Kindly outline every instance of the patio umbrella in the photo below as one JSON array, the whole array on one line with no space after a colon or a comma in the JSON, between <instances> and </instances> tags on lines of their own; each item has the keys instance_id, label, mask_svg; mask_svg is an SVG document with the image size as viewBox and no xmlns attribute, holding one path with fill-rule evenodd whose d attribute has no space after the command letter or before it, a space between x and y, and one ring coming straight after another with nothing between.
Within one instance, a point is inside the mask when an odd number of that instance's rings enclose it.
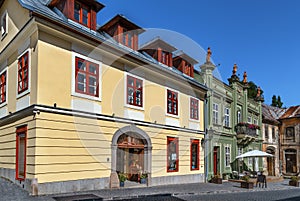
<instances>
[{"instance_id":1,"label":"patio umbrella","mask_svg":"<svg viewBox=\"0 0 300 201\"><path fill-rule=\"evenodd\" d=\"M262 151L257 150L254 150L247 152L236 157L236 159L242 158L257 157L273 157L273 155Z\"/></svg>"}]
</instances>

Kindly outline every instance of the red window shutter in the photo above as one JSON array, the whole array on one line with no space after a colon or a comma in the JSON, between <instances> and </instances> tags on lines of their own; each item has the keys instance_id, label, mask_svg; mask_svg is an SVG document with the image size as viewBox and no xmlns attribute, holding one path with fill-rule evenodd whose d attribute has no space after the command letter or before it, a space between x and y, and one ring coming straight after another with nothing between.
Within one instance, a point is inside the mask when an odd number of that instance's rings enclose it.
<instances>
[{"instance_id":1,"label":"red window shutter","mask_svg":"<svg viewBox=\"0 0 300 201\"><path fill-rule=\"evenodd\" d=\"M93 10L91 10L91 28L92 30L96 30L97 22L96 16L96 12Z\"/></svg>"}]
</instances>

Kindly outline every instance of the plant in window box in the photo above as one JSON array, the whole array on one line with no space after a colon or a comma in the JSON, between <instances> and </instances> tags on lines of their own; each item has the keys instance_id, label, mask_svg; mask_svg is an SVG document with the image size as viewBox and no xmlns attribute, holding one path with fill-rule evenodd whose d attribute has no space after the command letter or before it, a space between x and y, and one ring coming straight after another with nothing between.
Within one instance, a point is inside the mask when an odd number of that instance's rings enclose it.
<instances>
[{"instance_id":1,"label":"plant in window box","mask_svg":"<svg viewBox=\"0 0 300 201\"><path fill-rule=\"evenodd\" d=\"M242 177L243 182L242 180L241 184L241 188L253 189L253 187L254 183L252 182L250 182L250 177L247 175L246 175Z\"/></svg>"},{"instance_id":2,"label":"plant in window box","mask_svg":"<svg viewBox=\"0 0 300 201\"><path fill-rule=\"evenodd\" d=\"M120 183L120 187L124 187L124 183L127 179L127 175L124 173L120 172L119 174L118 172L118 175Z\"/></svg>"},{"instance_id":3,"label":"plant in window box","mask_svg":"<svg viewBox=\"0 0 300 201\"><path fill-rule=\"evenodd\" d=\"M141 174L140 177L140 183L142 184L146 184L147 182L148 173L145 172Z\"/></svg>"},{"instance_id":4,"label":"plant in window box","mask_svg":"<svg viewBox=\"0 0 300 201\"><path fill-rule=\"evenodd\" d=\"M299 177L297 176L292 176L289 182L289 185L292 186L299 187Z\"/></svg>"},{"instance_id":5,"label":"plant in window box","mask_svg":"<svg viewBox=\"0 0 300 201\"><path fill-rule=\"evenodd\" d=\"M218 184L222 184L222 179L219 173L217 174L212 176L211 180L209 181L212 183Z\"/></svg>"}]
</instances>

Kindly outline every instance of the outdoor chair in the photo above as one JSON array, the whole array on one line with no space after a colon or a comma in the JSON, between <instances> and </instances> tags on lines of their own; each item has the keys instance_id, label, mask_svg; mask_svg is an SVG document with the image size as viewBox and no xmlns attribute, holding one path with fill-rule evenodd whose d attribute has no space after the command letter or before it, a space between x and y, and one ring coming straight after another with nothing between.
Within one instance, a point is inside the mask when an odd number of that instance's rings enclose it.
<instances>
[{"instance_id":1,"label":"outdoor chair","mask_svg":"<svg viewBox=\"0 0 300 201\"><path fill-rule=\"evenodd\" d=\"M257 176L256 188L258 186L263 188L267 188L267 185L266 176L262 174L260 175Z\"/></svg>"}]
</instances>

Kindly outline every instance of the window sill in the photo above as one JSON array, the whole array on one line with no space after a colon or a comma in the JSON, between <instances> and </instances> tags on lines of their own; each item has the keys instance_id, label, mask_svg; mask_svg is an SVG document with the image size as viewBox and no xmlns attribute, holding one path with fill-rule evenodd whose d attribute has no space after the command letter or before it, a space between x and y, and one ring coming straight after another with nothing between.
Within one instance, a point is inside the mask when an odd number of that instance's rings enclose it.
<instances>
[{"instance_id":1,"label":"window sill","mask_svg":"<svg viewBox=\"0 0 300 201\"><path fill-rule=\"evenodd\" d=\"M137 110L144 111L145 109L144 110L144 105L141 107L128 104L125 104L125 107L128 108Z\"/></svg>"},{"instance_id":2,"label":"window sill","mask_svg":"<svg viewBox=\"0 0 300 201\"><path fill-rule=\"evenodd\" d=\"M168 117L170 117L174 118L179 119L179 115L177 115L166 113L167 118Z\"/></svg>"},{"instance_id":3,"label":"window sill","mask_svg":"<svg viewBox=\"0 0 300 201\"><path fill-rule=\"evenodd\" d=\"M200 119L195 120L197 119L193 119L189 118L189 121L197 123L200 123Z\"/></svg>"},{"instance_id":4,"label":"window sill","mask_svg":"<svg viewBox=\"0 0 300 201\"><path fill-rule=\"evenodd\" d=\"M0 104L0 108L7 106L7 101L4 102Z\"/></svg>"},{"instance_id":5,"label":"window sill","mask_svg":"<svg viewBox=\"0 0 300 201\"><path fill-rule=\"evenodd\" d=\"M90 96L88 95L75 92L74 93L73 91L72 96L86 99L96 101L101 101L101 98L99 97Z\"/></svg>"},{"instance_id":6,"label":"window sill","mask_svg":"<svg viewBox=\"0 0 300 201\"><path fill-rule=\"evenodd\" d=\"M222 126L226 129L232 129L232 127Z\"/></svg>"},{"instance_id":7,"label":"window sill","mask_svg":"<svg viewBox=\"0 0 300 201\"><path fill-rule=\"evenodd\" d=\"M17 94L16 98L19 99L29 94L30 92L30 91L28 88L27 90L22 92L18 94Z\"/></svg>"}]
</instances>

